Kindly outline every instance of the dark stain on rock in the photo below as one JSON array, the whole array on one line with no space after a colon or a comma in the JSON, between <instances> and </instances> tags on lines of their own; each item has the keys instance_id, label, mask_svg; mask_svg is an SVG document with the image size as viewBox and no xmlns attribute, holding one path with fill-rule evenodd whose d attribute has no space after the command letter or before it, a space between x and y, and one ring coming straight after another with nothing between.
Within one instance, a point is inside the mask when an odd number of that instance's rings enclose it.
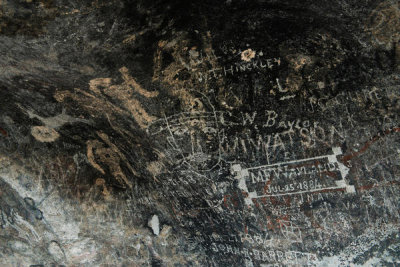
<instances>
[{"instance_id":1,"label":"dark stain on rock","mask_svg":"<svg viewBox=\"0 0 400 267\"><path fill-rule=\"evenodd\" d=\"M301 206L301 210L304 211L308 211L319 207L325 203L331 204L329 205L334 208L336 205L333 201L327 200L318 200L308 204L309 203L305 203Z\"/></svg>"},{"instance_id":2,"label":"dark stain on rock","mask_svg":"<svg viewBox=\"0 0 400 267\"><path fill-rule=\"evenodd\" d=\"M35 1L29 0L25 1L5 0L1 2L0 11L0 33L8 36L21 35L36 37L46 32L45 26L55 18L58 12L56 9L52 0L47 0Z\"/></svg>"},{"instance_id":3,"label":"dark stain on rock","mask_svg":"<svg viewBox=\"0 0 400 267\"><path fill-rule=\"evenodd\" d=\"M0 127L0 132L3 136L7 137L8 135L7 131Z\"/></svg>"}]
</instances>

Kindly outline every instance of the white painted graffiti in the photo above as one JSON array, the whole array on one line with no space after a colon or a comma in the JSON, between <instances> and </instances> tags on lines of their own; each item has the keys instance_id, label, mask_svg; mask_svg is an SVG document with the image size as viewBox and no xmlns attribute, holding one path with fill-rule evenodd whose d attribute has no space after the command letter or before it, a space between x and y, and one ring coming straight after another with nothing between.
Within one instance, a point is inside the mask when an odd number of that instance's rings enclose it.
<instances>
[{"instance_id":1,"label":"white painted graffiti","mask_svg":"<svg viewBox=\"0 0 400 267\"><path fill-rule=\"evenodd\" d=\"M337 156L342 154L340 147L333 147L333 154L329 155L324 155L315 157L296 160L254 167L246 168L242 168L240 164L236 164L232 165L231 170L232 173L238 181L238 187L248 195L245 199L245 203L248 205L252 205L253 203L252 199L262 198L263 197L278 196L295 195L305 193L320 192L326 190L344 189L348 193L355 193L355 187L347 183L346 177L349 171L349 169L342 163L337 160ZM290 165L308 162L315 162L323 159L327 159L329 163L336 167L339 172L341 176L341 180L335 180L335 186L310 189L310 188L307 189L303 188L299 191L294 190L290 192L285 192L273 194L258 195L256 191L249 192L247 182L251 182L252 172L257 171L264 170L268 171L274 168L279 168Z\"/></svg>"}]
</instances>

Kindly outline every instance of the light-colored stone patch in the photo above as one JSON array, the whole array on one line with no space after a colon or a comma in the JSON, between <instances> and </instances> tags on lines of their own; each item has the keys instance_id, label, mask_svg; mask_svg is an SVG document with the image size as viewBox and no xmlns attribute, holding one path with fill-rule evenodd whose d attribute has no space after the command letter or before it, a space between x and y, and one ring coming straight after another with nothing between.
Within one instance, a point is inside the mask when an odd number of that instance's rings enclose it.
<instances>
[{"instance_id":1,"label":"light-colored stone patch","mask_svg":"<svg viewBox=\"0 0 400 267\"><path fill-rule=\"evenodd\" d=\"M60 137L60 134L55 130L51 128L44 126L35 126L31 128L31 133L33 137L37 140L41 142L53 142Z\"/></svg>"},{"instance_id":2,"label":"light-colored stone patch","mask_svg":"<svg viewBox=\"0 0 400 267\"><path fill-rule=\"evenodd\" d=\"M151 219L150 221L149 219L148 225L152 230L155 235L159 235L160 231L159 219L157 215L153 215Z\"/></svg>"},{"instance_id":3,"label":"light-colored stone patch","mask_svg":"<svg viewBox=\"0 0 400 267\"><path fill-rule=\"evenodd\" d=\"M249 49L246 50L241 53L241 59L244 61L248 62L255 57L256 52L249 48Z\"/></svg>"}]
</instances>

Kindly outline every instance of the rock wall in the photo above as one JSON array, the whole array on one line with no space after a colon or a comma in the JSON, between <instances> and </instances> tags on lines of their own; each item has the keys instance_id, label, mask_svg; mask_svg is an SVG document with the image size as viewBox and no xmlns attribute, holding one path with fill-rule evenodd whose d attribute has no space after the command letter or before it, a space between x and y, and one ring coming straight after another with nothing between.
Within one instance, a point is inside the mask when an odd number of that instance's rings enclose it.
<instances>
[{"instance_id":1,"label":"rock wall","mask_svg":"<svg viewBox=\"0 0 400 267\"><path fill-rule=\"evenodd\" d=\"M400 2L393 0L303 1L281 0L208 0L198 1L124 0L96 1L68 0L1 0L0 8L0 266L398 266L400 262L399 210L400 192L400 64Z\"/></svg>"}]
</instances>

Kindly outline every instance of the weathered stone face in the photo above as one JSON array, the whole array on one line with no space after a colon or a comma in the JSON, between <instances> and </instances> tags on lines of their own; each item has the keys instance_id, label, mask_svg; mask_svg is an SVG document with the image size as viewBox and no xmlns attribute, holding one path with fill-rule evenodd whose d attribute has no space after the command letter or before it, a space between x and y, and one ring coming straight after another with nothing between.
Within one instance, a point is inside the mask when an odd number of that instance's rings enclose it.
<instances>
[{"instance_id":1,"label":"weathered stone face","mask_svg":"<svg viewBox=\"0 0 400 267\"><path fill-rule=\"evenodd\" d=\"M400 262L399 239L399 121L399 4L395 1L294 1L290 0L166 1L119 0L107 1L24 1L2 0L0 7L0 266L372 266L394 266Z\"/></svg>"}]
</instances>

